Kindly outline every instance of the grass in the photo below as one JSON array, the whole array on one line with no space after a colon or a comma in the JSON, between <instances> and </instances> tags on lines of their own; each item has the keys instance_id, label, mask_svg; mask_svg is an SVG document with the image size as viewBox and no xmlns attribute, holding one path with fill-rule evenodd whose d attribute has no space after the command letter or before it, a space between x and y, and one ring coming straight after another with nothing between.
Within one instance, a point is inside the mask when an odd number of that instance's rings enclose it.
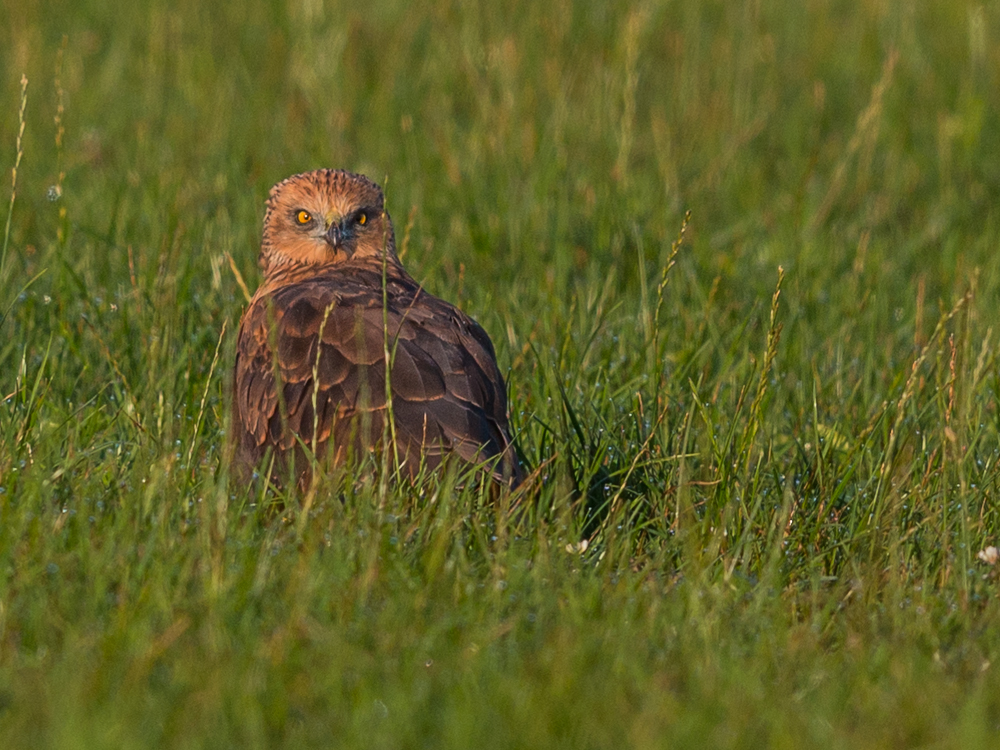
<instances>
[{"instance_id":1,"label":"grass","mask_svg":"<svg viewBox=\"0 0 1000 750\"><path fill-rule=\"evenodd\" d=\"M1000 539L998 374L1000 71L1000 14L987 4L955 3L525 3L473 6L427 0L369 4L294 2L100 4L4 0L0 6L0 162L12 179L0 283L0 728L5 747L662 747L971 747L992 745L1000 725L998 570L976 554ZM253 289L263 201L272 182L318 166L348 167L382 181L408 269L433 292L458 303L490 331L509 382L513 421L534 478L522 494L492 503L448 474L408 490L383 481L378 469L343 473L310 502L261 494L230 481L225 460L229 373L245 284Z\"/></svg>"}]
</instances>

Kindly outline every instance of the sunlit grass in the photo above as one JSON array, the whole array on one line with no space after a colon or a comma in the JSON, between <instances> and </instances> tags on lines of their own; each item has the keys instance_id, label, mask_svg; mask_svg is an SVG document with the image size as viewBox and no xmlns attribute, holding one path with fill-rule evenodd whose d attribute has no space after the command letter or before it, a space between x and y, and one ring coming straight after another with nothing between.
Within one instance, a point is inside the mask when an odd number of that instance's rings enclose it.
<instances>
[{"instance_id":1,"label":"sunlit grass","mask_svg":"<svg viewBox=\"0 0 1000 750\"><path fill-rule=\"evenodd\" d=\"M876 4L514 3L476 8L437 2L198 4L184 1L123 5L5 2L0 8L0 156L11 219L0 284L0 729L6 747L292 746L603 747L985 746L1000 727L998 572L998 198L1000 194L1000 16L988 6L960 2L913 7ZM384 185L406 266L432 292L457 303L489 331L509 383L512 422L532 477L523 490L499 498L451 473L406 487L386 481L384 463L334 472L309 500L236 484L225 463L229 373L239 315L259 277L255 264L266 189L292 172L325 166L360 170Z\"/></svg>"}]
</instances>

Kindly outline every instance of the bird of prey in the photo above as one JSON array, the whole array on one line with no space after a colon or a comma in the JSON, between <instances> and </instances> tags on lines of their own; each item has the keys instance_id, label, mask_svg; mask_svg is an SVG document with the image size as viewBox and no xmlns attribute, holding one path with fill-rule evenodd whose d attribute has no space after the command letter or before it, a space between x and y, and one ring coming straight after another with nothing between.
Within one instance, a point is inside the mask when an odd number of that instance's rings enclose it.
<instances>
[{"instance_id":1,"label":"bird of prey","mask_svg":"<svg viewBox=\"0 0 1000 750\"><path fill-rule=\"evenodd\" d=\"M427 293L404 269L396 253L393 227L379 186L360 174L323 169L293 176L273 186L267 202L259 262L264 278L240 321L233 386L233 436L237 468L244 476L260 468L266 454L274 457L272 478L309 485L311 454L325 469L370 452L392 450L404 474L413 477L423 469L434 469L451 456L483 467L502 485L515 486L524 478L508 427L506 391L492 344L485 330L456 307Z\"/></svg>"}]
</instances>

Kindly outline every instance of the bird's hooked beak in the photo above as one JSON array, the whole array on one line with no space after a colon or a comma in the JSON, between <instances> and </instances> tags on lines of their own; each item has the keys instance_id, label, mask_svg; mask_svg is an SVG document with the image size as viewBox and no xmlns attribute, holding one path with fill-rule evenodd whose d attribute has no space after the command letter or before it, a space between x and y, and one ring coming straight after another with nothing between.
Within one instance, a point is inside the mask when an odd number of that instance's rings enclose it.
<instances>
[{"instance_id":1,"label":"bird's hooked beak","mask_svg":"<svg viewBox=\"0 0 1000 750\"><path fill-rule=\"evenodd\" d=\"M332 222L324 237L327 243L332 247L335 252L338 250L344 251L349 259L354 252L348 250L344 244L344 230L341 224L337 222Z\"/></svg>"}]
</instances>

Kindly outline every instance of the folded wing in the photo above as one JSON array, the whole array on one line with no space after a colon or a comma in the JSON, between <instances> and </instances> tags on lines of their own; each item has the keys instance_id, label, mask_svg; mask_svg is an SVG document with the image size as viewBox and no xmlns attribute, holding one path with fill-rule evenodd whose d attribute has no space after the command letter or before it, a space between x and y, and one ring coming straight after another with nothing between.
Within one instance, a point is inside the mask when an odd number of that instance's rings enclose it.
<instances>
[{"instance_id":1,"label":"folded wing","mask_svg":"<svg viewBox=\"0 0 1000 750\"><path fill-rule=\"evenodd\" d=\"M238 460L255 466L270 447L282 464L301 439L321 460L328 456L343 462L349 454L378 449L392 432L385 429L390 400L397 454L411 475L423 465L432 469L451 453L473 464L495 459L493 474L498 480L517 483L522 476L507 428L505 389L491 342L481 327L450 304L423 292L409 276L393 275L383 289L381 272L350 267L286 287L255 300L244 316L239 337L234 392Z\"/></svg>"}]
</instances>

